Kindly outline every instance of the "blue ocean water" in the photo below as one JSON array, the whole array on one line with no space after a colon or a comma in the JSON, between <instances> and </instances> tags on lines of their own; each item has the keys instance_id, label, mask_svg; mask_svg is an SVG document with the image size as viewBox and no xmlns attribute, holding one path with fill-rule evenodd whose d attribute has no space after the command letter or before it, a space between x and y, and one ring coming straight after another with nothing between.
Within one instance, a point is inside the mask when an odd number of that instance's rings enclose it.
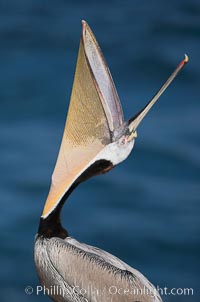
<instances>
[{"instance_id":1,"label":"blue ocean water","mask_svg":"<svg viewBox=\"0 0 200 302\"><path fill-rule=\"evenodd\" d=\"M133 152L127 160L109 173L95 178L79 186L66 203L62 216L64 225L72 236L81 241L107 250L139 270L159 287L178 288L193 288L193 295L173 295L163 296L163 301L174 302L199 302L200 226L200 88L200 62L199 58L200 44L200 4L198 0L157 1L106 1L20 0L16 1L2 0L0 4L0 163L1 170L0 179L1 212L0 227L1 246L0 251L0 281L2 302L15 301L48 301L47 297L41 294L26 295L25 291L26 285L35 288L39 284L34 266L33 257L34 238L43 206L48 192L51 175L56 159L64 125L72 86L81 30L81 19L85 19L91 26L101 46L113 76L119 94L126 119L135 114L152 96L183 57L185 52L191 58L189 63L165 93L138 130L138 136Z\"/></svg>"}]
</instances>

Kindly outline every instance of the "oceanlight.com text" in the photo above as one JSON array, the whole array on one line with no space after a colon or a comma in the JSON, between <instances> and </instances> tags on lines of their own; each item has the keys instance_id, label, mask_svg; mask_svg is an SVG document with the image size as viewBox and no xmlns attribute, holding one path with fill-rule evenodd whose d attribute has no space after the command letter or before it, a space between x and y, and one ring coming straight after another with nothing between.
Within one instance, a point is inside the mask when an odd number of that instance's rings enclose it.
<instances>
[{"instance_id":1,"label":"oceanlight.com text","mask_svg":"<svg viewBox=\"0 0 200 302\"><path fill-rule=\"evenodd\" d=\"M85 297L85 302L88 302L87 297L98 296L103 296L101 297L110 296L116 296L114 295L127 296L131 295L134 296L139 296L144 295L155 297L158 293L162 296L170 296L168 295L177 296L191 296L195 294L193 288L172 288L164 287L162 288L158 286L155 288L150 289L146 287L142 288L130 288L132 287L126 288L118 287L113 285L108 287L106 286L100 289L95 287L91 285L86 288L76 285L72 287L69 291L67 288L63 289L60 285L46 287L39 285L35 287L29 286L25 287L25 292L28 296L33 294L37 295L60 296L64 297L71 293L80 295Z\"/></svg>"}]
</instances>

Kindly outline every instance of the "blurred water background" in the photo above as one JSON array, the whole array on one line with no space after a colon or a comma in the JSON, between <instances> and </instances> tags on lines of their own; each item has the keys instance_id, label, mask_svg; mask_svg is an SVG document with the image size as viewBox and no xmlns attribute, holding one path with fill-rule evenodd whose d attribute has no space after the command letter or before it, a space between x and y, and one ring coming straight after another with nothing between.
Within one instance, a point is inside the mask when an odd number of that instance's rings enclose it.
<instances>
[{"instance_id":1,"label":"blurred water background","mask_svg":"<svg viewBox=\"0 0 200 302\"><path fill-rule=\"evenodd\" d=\"M190 61L145 120L139 129L135 148L128 160L106 175L94 178L83 184L72 194L64 208L62 221L72 237L107 250L141 271L145 275L157 286L172 288L194 288L194 294L189 296L163 296L163 301L174 302L182 301L194 302L199 301L200 229L200 85L199 81L200 73L200 4L198 0L142 1L111 1L17 0L1 0L0 5L0 190L1 202L0 235L1 240L0 253L0 293L2 302L19 301L40 302L49 300L43 295L25 295L24 288L28 285L35 287L39 284L33 261L33 247L39 219L48 190L52 171L55 163L64 125L72 86L81 30L81 19L85 19L91 26L101 46L111 71L120 97L126 119L135 114L152 96L186 53L190 56Z\"/></svg>"}]
</instances>

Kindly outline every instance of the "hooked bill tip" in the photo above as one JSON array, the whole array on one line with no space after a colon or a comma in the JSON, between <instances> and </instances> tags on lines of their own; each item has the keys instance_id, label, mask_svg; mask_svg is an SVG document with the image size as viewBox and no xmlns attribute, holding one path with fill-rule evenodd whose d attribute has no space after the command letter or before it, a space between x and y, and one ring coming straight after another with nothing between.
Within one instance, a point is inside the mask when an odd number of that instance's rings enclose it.
<instances>
[{"instance_id":1,"label":"hooked bill tip","mask_svg":"<svg viewBox=\"0 0 200 302\"><path fill-rule=\"evenodd\" d=\"M189 60L189 56L188 58L187 54L183 55L185 56L184 61L184 63L187 63Z\"/></svg>"},{"instance_id":2,"label":"hooked bill tip","mask_svg":"<svg viewBox=\"0 0 200 302\"><path fill-rule=\"evenodd\" d=\"M87 22L84 20L80 21L82 22L82 30L84 31L87 26Z\"/></svg>"},{"instance_id":3,"label":"hooked bill tip","mask_svg":"<svg viewBox=\"0 0 200 302\"><path fill-rule=\"evenodd\" d=\"M186 53L184 56L184 59L181 61L179 65L181 69L185 64L187 64L189 60L189 58Z\"/></svg>"}]
</instances>

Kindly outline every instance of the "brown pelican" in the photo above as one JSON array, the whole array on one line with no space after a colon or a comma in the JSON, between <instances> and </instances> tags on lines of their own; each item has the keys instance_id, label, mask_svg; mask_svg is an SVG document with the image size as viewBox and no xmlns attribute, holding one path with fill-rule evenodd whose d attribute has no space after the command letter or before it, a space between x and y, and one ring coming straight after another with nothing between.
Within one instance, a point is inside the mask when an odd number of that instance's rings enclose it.
<instances>
[{"instance_id":1,"label":"brown pelican","mask_svg":"<svg viewBox=\"0 0 200 302\"><path fill-rule=\"evenodd\" d=\"M137 135L136 130L141 121L188 60L186 55L162 87L142 110L128 121L124 121L121 105L110 73L97 41L87 23L83 21L83 28L69 109L61 145L53 175L50 189L40 221L39 229L35 241L34 255L37 271L40 281L49 297L54 301L83 302L107 302L162 301L154 286L138 271L107 252L95 247L90 246L73 239L61 225L60 214L63 204L78 184L95 175L107 172L128 157L134 145Z\"/></svg>"}]
</instances>

